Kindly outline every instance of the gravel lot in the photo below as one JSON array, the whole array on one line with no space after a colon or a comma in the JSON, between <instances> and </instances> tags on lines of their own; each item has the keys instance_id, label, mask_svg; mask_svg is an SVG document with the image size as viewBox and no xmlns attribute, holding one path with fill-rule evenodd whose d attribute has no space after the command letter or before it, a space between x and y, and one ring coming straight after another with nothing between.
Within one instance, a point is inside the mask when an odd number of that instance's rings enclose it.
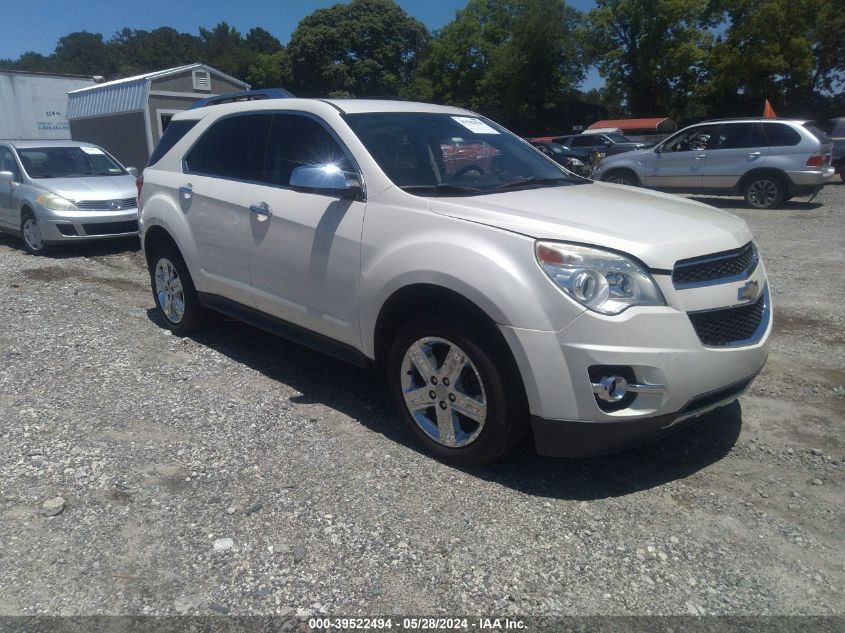
<instances>
[{"instance_id":1,"label":"gravel lot","mask_svg":"<svg viewBox=\"0 0 845 633\"><path fill-rule=\"evenodd\" d=\"M343 615L840 614L845 610L843 423L845 416L845 228L845 185L835 182L813 202L793 201L777 212L736 209L756 234L773 285L776 322L769 365L741 401L660 442L610 457L573 461L539 458L528 445L493 467L467 471L447 467L417 452L398 424L374 376L243 325L225 321L192 338L178 339L156 325L144 262L135 241L63 249L48 257L29 257L9 236L0 238L0 614L324 614ZM739 199L697 198L733 210Z\"/></svg>"}]
</instances>

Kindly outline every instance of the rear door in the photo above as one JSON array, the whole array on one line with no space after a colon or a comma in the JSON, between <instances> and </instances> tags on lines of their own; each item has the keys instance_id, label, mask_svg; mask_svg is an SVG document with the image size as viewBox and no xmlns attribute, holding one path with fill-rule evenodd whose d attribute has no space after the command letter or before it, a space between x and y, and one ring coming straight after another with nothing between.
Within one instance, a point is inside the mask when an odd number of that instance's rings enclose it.
<instances>
[{"instance_id":1,"label":"rear door","mask_svg":"<svg viewBox=\"0 0 845 633\"><path fill-rule=\"evenodd\" d=\"M761 122L728 122L721 125L717 131L715 146L707 152L708 156L702 174L702 187L709 189L731 189L735 187L744 174L765 164L769 149Z\"/></svg>"},{"instance_id":2,"label":"rear door","mask_svg":"<svg viewBox=\"0 0 845 633\"><path fill-rule=\"evenodd\" d=\"M348 174L361 178L350 152L341 143L327 123L308 113L280 112L274 115L266 157L264 182L252 185L247 204L253 209L247 221L248 258L256 307L263 312L356 348L360 347L357 300L361 265L361 235L366 203L291 185L291 174L295 168L308 165L331 165Z\"/></svg>"},{"instance_id":3,"label":"rear door","mask_svg":"<svg viewBox=\"0 0 845 633\"><path fill-rule=\"evenodd\" d=\"M660 145L649 155L643 175L646 186L662 189L674 189L683 190L698 189L702 187L702 177L708 156L708 151L715 139L718 124L705 124L683 130Z\"/></svg>"},{"instance_id":4,"label":"rear door","mask_svg":"<svg viewBox=\"0 0 845 633\"><path fill-rule=\"evenodd\" d=\"M195 242L204 291L247 305L253 304L248 261L248 241L247 228L250 214L248 196L251 183L260 181L272 115L268 113L250 113L226 117L214 123L199 139L185 157L183 180L180 191L180 200Z\"/></svg>"}]
</instances>

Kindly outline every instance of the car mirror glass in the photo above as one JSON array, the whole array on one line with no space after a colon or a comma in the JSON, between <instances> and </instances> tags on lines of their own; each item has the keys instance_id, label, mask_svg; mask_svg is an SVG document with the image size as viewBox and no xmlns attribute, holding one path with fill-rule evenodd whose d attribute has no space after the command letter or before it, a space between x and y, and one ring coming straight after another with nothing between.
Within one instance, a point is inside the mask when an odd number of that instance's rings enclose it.
<instances>
[{"instance_id":1,"label":"car mirror glass","mask_svg":"<svg viewBox=\"0 0 845 633\"><path fill-rule=\"evenodd\" d=\"M306 165L295 168L291 173L290 186L313 190L318 192L333 193L343 197L357 197L362 191L362 185L357 175L346 173L334 164Z\"/></svg>"}]
</instances>

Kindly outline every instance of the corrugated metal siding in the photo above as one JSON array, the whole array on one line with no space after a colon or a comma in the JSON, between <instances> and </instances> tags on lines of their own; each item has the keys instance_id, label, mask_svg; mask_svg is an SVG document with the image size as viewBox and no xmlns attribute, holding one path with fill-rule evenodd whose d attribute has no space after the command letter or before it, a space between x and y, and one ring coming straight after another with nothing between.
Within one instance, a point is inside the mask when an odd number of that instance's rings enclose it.
<instances>
[{"instance_id":1,"label":"corrugated metal siding","mask_svg":"<svg viewBox=\"0 0 845 633\"><path fill-rule=\"evenodd\" d=\"M145 108L149 87L149 80L143 79L135 82L99 87L68 95L67 117L71 120L113 114L139 111Z\"/></svg>"}]
</instances>

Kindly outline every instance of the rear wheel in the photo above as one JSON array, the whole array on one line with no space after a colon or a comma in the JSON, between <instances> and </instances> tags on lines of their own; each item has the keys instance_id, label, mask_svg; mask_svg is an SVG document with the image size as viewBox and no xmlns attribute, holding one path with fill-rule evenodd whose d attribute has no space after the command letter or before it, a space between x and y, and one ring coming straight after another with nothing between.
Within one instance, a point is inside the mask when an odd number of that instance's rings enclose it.
<instances>
[{"instance_id":1,"label":"rear wheel","mask_svg":"<svg viewBox=\"0 0 845 633\"><path fill-rule=\"evenodd\" d=\"M31 254L44 254L48 249L48 244L44 239L41 231L41 227L34 214L29 210L25 210L22 215L20 229L20 231L25 250Z\"/></svg>"},{"instance_id":2,"label":"rear wheel","mask_svg":"<svg viewBox=\"0 0 845 633\"><path fill-rule=\"evenodd\" d=\"M744 199L749 206L759 209L769 209L777 207L783 202L786 195L786 188L783 182L779 177L771 175L753 176L746 185L744 195Z\"/></svg>"},{"instance_id":3,"label":"rear wheel","mask_svg":"<svg viewBox=\"0 0 845 633\"><path fill-rule=\"evenodd\" d=\"M204 318L204 310L199 301L192 279L181 255L176 247L166 243L155 250L150 260L151 284L155 302L165 327L180 336L186 334L202 325Z\"/></svg>"},{"instance_id":4,"label":"rear wheel","mask_svg":"<svg viewBox=\"0 0 845 633\"><path fill-rule=\"evenodd\" d=\"M639 181L635 174L627 170L616 170L608 173L602 180L606 182L630 186L639 186Z\"/></svg>"},{"instance_id":5,"label":"rear wheel","mask_svg":"<svg viewBox=\"0 0 845 633\"><path fill-rule=\"evenodd\" d=\"M429 315L415 318L400 329L391 348L386 365L388 384L395 405L406 428L428 452L445 462L462 466L473 466L489 462L509 451L517 444L527 429L527 416L523 410L514 379L491 341L457 320L447 316Z\"/></svg>"}]
</instances>

